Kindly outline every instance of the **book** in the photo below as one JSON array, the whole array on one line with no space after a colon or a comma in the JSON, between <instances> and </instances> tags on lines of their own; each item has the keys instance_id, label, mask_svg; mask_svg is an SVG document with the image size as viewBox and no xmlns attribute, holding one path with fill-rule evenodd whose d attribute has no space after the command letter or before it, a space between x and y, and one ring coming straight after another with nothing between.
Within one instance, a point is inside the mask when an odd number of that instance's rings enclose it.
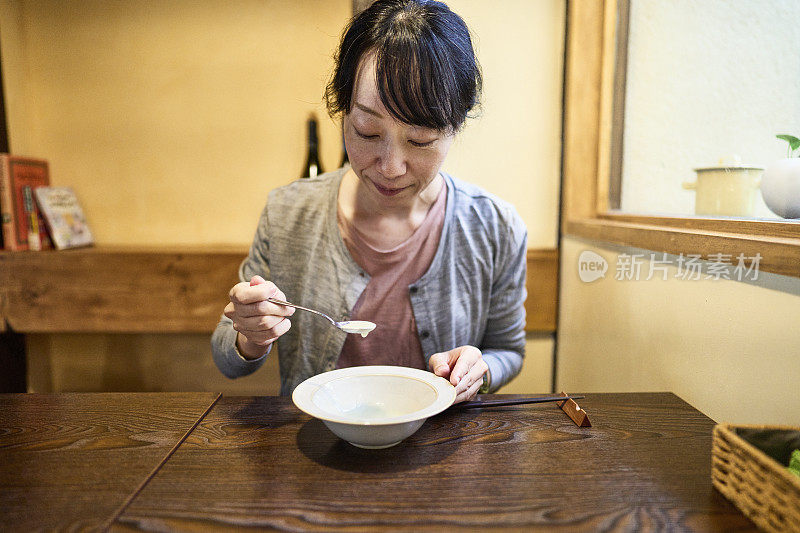
<instances>
[{"instance_id":1,"label":"book","mask_svg":"<svg viewBox=\"0 0 800 533\"><path fill-rule=\"evenodd\" d=\"M0 154L0 217L2 229L3 245L6 250L35 250L48 248L52 246L40 212L32 196L37 188L49 185L49 168L46 160L4 154Z\"/></svg>"},{"instance_id":2,"label":"book","mask_svg":"<svg viewBox=\"0 0 800 533\"><path fill-rule=\"evenodd\" d=\"M35 189L36 199L53 243L57 249L61 249L92 245L95 241L88 225L81 206L73 190L69 187L52 187L46 186Z\"/></svg>"}]
</instances>

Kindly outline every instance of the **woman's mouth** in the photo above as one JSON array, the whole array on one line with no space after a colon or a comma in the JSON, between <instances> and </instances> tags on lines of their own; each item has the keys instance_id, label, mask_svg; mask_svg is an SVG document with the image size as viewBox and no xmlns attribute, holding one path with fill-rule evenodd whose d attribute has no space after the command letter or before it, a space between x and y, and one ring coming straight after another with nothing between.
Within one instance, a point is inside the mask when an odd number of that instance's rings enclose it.
<instances>
[{"instance_id":1,"label":"woman's mouth","mask_svg":"<svg viewBox=\"0 0 800 533\"><path fill-rule=\"evenodd\" d=\"M385 196L394 196L405 190L406 187L396 188L389 188L383 187L373 181L373 184L378 191L380 193Z\"/></svg>"}]
</instances>

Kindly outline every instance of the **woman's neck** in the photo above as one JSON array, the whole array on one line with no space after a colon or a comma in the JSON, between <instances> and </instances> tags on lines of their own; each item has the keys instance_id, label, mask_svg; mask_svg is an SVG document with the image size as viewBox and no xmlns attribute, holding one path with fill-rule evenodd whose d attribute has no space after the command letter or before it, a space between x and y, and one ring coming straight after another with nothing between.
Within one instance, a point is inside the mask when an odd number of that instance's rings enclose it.
<instances>
[{"instance_id":1,"label":"woman's neck","mask_svg":"<svg viewBox=\"0 0 800 533\"><path fill-rule=\"evenodd\" d=\"M366 190L367 185L361 182L351 168L345 173L340 186L338 198L338 208L341 215L349 223L372 245L380 249L390 249L406 241L423 223L430 209L436 201L445 182L440 173L418 194L410 202L394 204L387 202L380 202Z\"/></svg>"}]
</instances>

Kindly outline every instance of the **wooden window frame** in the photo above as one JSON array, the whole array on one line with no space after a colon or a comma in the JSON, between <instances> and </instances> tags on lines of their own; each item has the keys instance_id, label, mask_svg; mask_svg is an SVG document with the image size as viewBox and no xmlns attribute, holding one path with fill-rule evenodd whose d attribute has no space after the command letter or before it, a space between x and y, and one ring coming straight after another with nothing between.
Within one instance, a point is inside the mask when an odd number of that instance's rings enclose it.
<instances>
[{"instance_id":1,"label":"wooden window frame","mask_svg":"<svg viewBox=\"0 0 800 533\"><path fill-rule=\"evenodd\" d=\"M705 258L710 254L730 254L735 259L740 253L749 258L760 254L759 270L800 278L800 224L791 222L730 218L653 216L619 212L609 194L610 188L619 187L611 178L612 161L619 169L621 129L621 105L614 106L615 94L620 101L624 90L624 73L615 72L615 64L625 57L618 57L618 31L627 32L627 0L568 0L565 84L562 232L566 235L678 255L698 254Z\"/></svg>"}]
</instances>

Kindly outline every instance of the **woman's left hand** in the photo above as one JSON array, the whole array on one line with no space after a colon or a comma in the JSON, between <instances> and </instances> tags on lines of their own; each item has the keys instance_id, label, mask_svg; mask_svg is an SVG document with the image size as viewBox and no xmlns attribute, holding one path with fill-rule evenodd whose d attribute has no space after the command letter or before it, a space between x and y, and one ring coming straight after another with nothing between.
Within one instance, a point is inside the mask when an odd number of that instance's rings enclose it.
<instances>
[{"instance_id":1,"label":"woman's left hand","mask_svg":"<svg viewBox=\"0 0 800 533\"><path fill-rule=\"evenodd\" d=\"M476 347L465 345L448 351L434 354L429 358L429 369L435 374L449 380L456 387L456 397L454 403L457 403L474 399L483 383L483 374L488 371L488 364L483 360L481 351Z\"/></svg>"}]
</instances>

